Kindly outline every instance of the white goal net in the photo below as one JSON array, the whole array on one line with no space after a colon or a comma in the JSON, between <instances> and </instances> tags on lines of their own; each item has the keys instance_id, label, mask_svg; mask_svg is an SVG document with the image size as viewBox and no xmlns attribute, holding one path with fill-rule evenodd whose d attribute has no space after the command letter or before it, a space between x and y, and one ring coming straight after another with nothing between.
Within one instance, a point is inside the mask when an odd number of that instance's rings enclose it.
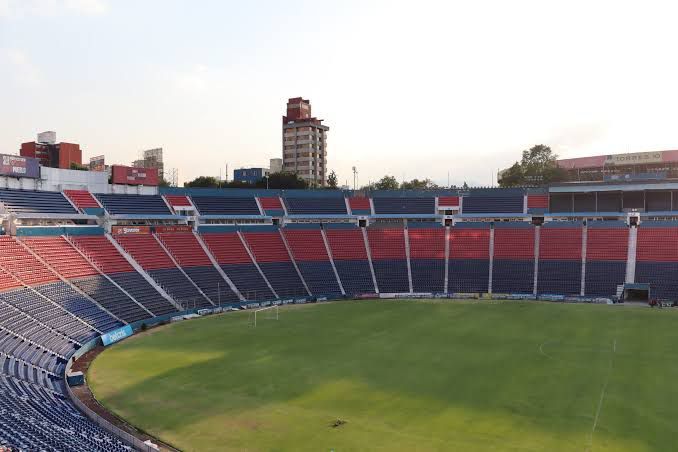
<instances>
[{"instance_id":1,"label":"white goal net","mask_svg":"<svg viewBox=\"0 0 678 452\"><path fill-rule=\"evenodd\" d=\"M251 326L256 327L258 322L265 320L279 320L279 306L274 305L262 308L256 309L249 312L249 322Z\"/></svg>"}]
</instances>

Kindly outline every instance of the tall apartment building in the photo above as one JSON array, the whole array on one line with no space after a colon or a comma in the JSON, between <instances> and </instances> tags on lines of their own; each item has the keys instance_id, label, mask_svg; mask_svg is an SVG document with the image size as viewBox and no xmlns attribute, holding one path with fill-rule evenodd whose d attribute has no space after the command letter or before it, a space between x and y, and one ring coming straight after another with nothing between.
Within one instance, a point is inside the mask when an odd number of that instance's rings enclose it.
<instances>
[{"instance_id":1,"label":"tall apartment building","mask_svg":"<svg viewBox=\"0 0 678 452\"><path fill-rule=\"evenodd\" d=\"M300 98L289 98L287 105L287 114L283 118L283 170L287 172L293 172L313 186L325 186L327 181L327 132L330 128L322 124L322 120L312 117L310 101Z\"/></svg>"}]
</instances>

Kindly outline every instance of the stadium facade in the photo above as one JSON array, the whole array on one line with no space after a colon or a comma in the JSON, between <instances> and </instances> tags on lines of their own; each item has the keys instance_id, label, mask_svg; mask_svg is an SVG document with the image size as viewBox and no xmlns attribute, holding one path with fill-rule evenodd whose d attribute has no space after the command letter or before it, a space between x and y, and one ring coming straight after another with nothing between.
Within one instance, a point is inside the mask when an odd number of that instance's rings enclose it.
<instances>
[{"instance_id":1,"label":"stadium facade","mask_svg":"<svg viewBox=\"0 0 678 452\"><path fill-rule=\"evenodd\" d=\"M678 182L666 180L598 182L561 184L539 189L488 189L413 191L272 190L158 188L156 178L123 172L118 184L107 184L105 173L40 168L30 157L2 156L0 184L0 408L11 415L0 417L0 445L21 449L101 450L124 451L129 444L143 451L146 446L111 426L91 421L99 418L73 395L68 381L73 360L96 345L112 343L145 326L192 313L214 312L229 307L246 308L271 304L302 303L332 299L391 297L501 297L587 301L609 300L633 290L658 299L678 301Z\"/></svg>"}]
</instances>

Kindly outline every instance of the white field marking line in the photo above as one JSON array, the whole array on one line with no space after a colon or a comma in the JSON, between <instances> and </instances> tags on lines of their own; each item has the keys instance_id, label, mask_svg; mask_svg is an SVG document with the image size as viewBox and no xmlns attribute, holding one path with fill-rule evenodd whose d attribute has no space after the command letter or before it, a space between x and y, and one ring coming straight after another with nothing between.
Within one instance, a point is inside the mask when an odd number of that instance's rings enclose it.
<instances>
[{"instance_id":1,"label":"white field marking line","mask_svg":"<svg viewBox=\"0 0 678 452\"><path fill-rule=\"evenodd\" d=\"M589 444L587 451L591 451L593 444L593 436L595 432L602 407L606 391L607 386L610 378L614 353L616 353L616 338L613 342L613 352L610 356L608 368L606 377L602 388L601 393L592 428L590 435Z\"/></svg>"}]
</instances>

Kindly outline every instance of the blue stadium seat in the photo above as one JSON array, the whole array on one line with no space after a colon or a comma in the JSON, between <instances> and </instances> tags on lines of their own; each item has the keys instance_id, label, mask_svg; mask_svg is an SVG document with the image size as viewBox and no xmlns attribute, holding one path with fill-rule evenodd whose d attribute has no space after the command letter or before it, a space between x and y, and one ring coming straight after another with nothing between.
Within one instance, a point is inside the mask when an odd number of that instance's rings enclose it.
<instances>
[{"instance_id":1,"label":"blue stadium seat","mask_svg":"<svg viewBox=\"0 0 678 452\"><path fill-rule=\"evenodd\" d=\"M380 293L409 293L409 281L406 260L400 259L376 259L372 261L377 283Z\"/></svg>"},{"instance_id":2,"label":"blue stadium seat","mask_svg":"<svg viewBox=\"0 0 678 452\"><path fill-rule=\"evenodd\" d=\"M262 215L254 197L231 197L209 196L192 196L191 198L201 215Z\"/></svg>"},{"instance_id":3,"label":"blue stadium seat","mask_svg":"<svg viewBox=\"0 0 678 452\"><path fill-rule=\"evenodd\" d=\"M289 214L295 215L304 214L318 215L325 214L347 214L345 199L342 197L316 197L318 198L306 197L295 198L293 197L288 197L284 199Z\"/></svg>"},{"instance_id":4,"label":"blue stadium seat","mask_svg":"<svg viewBox=\"0 0 678 452\"><path fill-rule=\"evenodd\" d=\"M233 283L247 300L273 300L275 297L254 264L220 264L222 269Z\"/></svg>"},{"instance_id":5,"label":"blue stadium seat","mask_svg":"<svg viewBox=\"0 0 678 452\"><path fill-rule=\"evenodd\" d=\"M375 214L426 214L433 215L435 212L435 197L417 197L413 198L403 197L375 197L373 200Z\"/></svg>"},{"instance_id":6,"label":"blue stadium seat","mask_svg":"<svg viewBox=\"0 0 678 452\"><path fill-rule=\"evenodd\" d=\"M411 259L411 272L413 288L413 292L428 293L442 293L444 290L445 268L445 261L442 259Z\"/></svg>"},{"instance_id":7,"label":"blue stadium seat","mask_svg":"<svg viewBox=\"0 0 678 452\"><path fill-rule=\"evenodd\" d=\"M331 264L329 261L299 261L297 264L303 277L307 284L311 293L315 296L320 296L341 295L341 291Z\"/></svg>"},{"instance_id":8,"label":"blue stadium seat","mask_svg":"<svg viewBox=\"0 0 678 452\"><path fill-rule=\"evenodd\" d=\"M351 295L375 293L374 284L368 260L335 260L335 266L340 279L347 295Z\"/></svg>"},{"instance_id":9,"label":"blue stadium seat","mask_svg":"<svg viewBox=\"0 0 678 452\"><path fill-rule=\"evenodd\" d=\"M76 214L78 213L66 198L59 192L34 191L22 190L0 189L0 203L4 204L7 209L15 213L41 213L64 214Z\"/></svg>"},{"instance_id":10,"label":"blue stadium seat","mask_svg":"<svg viewBox=\"0 0 678 452\"><path fill-rule=\"evenodd\" d=\"M96 194L96 196L107 211L112 215L170 215L171 213L165 202L161 196L153 195L130 195L108 194Z\"/></svg>"}]
</instances>

